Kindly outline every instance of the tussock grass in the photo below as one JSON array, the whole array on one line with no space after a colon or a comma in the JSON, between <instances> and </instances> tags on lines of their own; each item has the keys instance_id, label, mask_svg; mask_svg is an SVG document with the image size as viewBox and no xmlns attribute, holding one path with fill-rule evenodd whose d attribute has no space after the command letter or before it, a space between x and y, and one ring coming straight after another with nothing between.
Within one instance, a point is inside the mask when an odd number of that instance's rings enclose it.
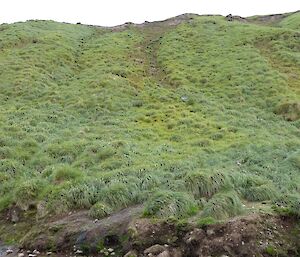
<instances>
[{"instance_id":1,"label":"tussock grass","mask_svg":"<svg viewBox=\"0 0 300 257\"><path fill-rule=\"evenodd\" d=\"M164 218L175 217L175 218L188 216L194 213L197 209L196 203L192 197L186 194L181 192L163 191L159 191L152 196L146 203L146 206L144 212L144 216L154 216L160 218Z\"/></svg>"},{"instance_id":2,"label":"tussock grass","mask_svg":"<svg viewBox=\"0 0 300 257\"><path fill-rule=\"evenodd\" d=\"M229 217L237 215L242 213L242 204L238 195L233 191L228 192L215 194L208 202L205 206L202 213L203 217L212 217L216 219L225 219Z\"/></svg>"},{"instance_id":3,"label":"tussock grass","mask_svg":"<svg viewBox=\"0 0 300 257\"><path fill-rule=\"evenodd\" d=\"M274 185L274 184L269 181L261 176L246 174L237 173L233 173L230 177L235 189L240 193L243 198L249 201L263 201L277 199L275 198L279 195L278 191L280 191Z\"/></svg>"},{"instance_id":4,"label":"tussock grass","mask_svg":"<svg viewBox=\"0 0 300 257\"><path fill-rule=\"evenodd\" d=\"M250 201L262 201L275 199L278 195L278 192L273 185L267 184L262 184L264 185L257 186L253 186L248 188L244 190L243 195L244 198Z\"/></svg>"},{"instance_id":5,"label":"tussock grass","mask_svg":"<svg viewBox=\"0 0 300 257\"><path fill-rule=\"evenodd\" d=\"M53 172L53 180L54 178L55 182L59 182L71 180L80 178L83 175L81 171L75 168L73 168L68 165L61 165L57 167L56 167L54 171Z\"/></svg>"},{"instance_id":6,"label":"tussock grass","mask_svg":"<svg viewBox=\"0 0 300 257\"><path fill-rule=\"evenodd\" d=\"M299 119L300 119L300 101L299 103L295 102L297 103L285 103L280 105L275 109L275 113L283 116L286 120L291 121L295 121Z\"/></svg>"},{"instance_id":7,"label":"tussock grass","mask_svg":"<svg viewBox=\"0 0 300 257\"><path fill-rule=\"evenodd\" d=\"M45 202L48 212L61 213L76 209L90 209L101 217L135 204L146 203L145 211L147 215L166 218L170 216L186 217L198 208L202 208L205 215L222 218L240 213L240 200L258 201L275 200L286 194L299 195L299 121L298 117L299 87L299 38L297 28L298 14L292 14L273 26L262 26L250 23L229 22L223 17L198 17L174 27L148 25L141 28L131 26L119 31L80 25L62 24L50 21L31 21L20 23L0 25L0 134L0 211L15 204L25 209Z\"/></svg>"},{"instance_id":8,"label":"tussock grass","mask_svg":"<svg viewBox=\"0 0 300 257\"><path fill-rule=\"evenodd\" d=\"M284 194L282 195L274 201L275 205L275 210L284 215L291 215L300 217L300 195L298 194Z\"/></svg>"},{"instance_id":9,"label":"tussock grass","mask_svg":"<svg viewBox=\"0 0 300 257\"><path fill-rule=\"evenodd\" d=\"M195 197L199 198L204 197L210 197L221 189L227 186L230 186L226 175L220 172L217 172L212 174L207 171L202 171L204 172L194 172L188 173L184 179L185 181L186 187L189 191L193 193Z\"/></svg>"},{"instance_id":10,"label":"tussock grass","mask_svg":"<svg viewBox=\"0 0 300 257\"><path fill-rule=\"evenodd\" d=\"M296 30L298 30L299 32L300 28L300 14L298 11L297 13L290 15L284 19L279 23L279 26L286 28L288 28Z\"/></svg>"},{"instance_id":11,"label":"tussock grass","mask_svg":"<svg viewBox=\"0 0 300 257\"><path fill-rule=\"evenodd\" d=\"M89 211L89 215L93 218L98 219L100 219L109 215L112 213L112 209L106 204L104 203L98 202L91 207Z\"/></svg>"},{"instance_id":12,"label":"tussock grass","mask_svg":"<svg viewBox=\"0 0 300 257\"><path fill-rule=\"evenodd\" d=\"M15 202L17 206L24 210L28 210L29 209L31 205L35 206L36 200L42 188L42 181L37 179L27 179L21 182L20 182L14 193L14 202Z\"/></svg>"}]
</instances>

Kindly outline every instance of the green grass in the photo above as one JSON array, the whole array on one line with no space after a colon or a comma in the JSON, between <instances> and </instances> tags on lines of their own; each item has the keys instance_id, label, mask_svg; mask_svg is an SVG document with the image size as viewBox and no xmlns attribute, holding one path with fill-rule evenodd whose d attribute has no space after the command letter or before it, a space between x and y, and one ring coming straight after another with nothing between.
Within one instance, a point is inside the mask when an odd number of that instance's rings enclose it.
<instances>
[{"instance_id":1,"label":"green grass","mask_svg":"<svg viewBox=\"0 0 300 257\"><path fill-rule=\"evenodd\" d=\"M80 25L63 24L50 21L31 21L20 23L0 25L0 183L0 211L16 205L25 210L44 203L47 211L46 216L52 213L66 213L71 210L90 209L90 216L100 218L132 205L145 204L145 216L185 218L198 212L204 217L211 217L217 220L243 213L243 201L269 201L293 209L300 197L299 153L300 47L298 27L299 13L285 16L278 24L270 25L249 23L231 22L220 16L196 17L177 26L168 26L164 23L156 23L141 27L129 25L123 29L116 30ZM293 195L293 202L280 200L283 195Z\"/></svg>"},{"instance_id":2,"label":"green grass","mask_svg":"<svg viewBox=\"0 0 300 257\"><path fill-rule=\"evenodd\" d=\"M107 216L112 213L112 209L108 206L105 204L99 202L95 204L90 208L90 209L89 213L91 217L96 219L100 219Z\"/></svg>"},{"instance_id":3,"label":"green grass","mask_svg":"<svg viewBox=\"0 0 300 257\"><path fill-rule=\"evenodd\" d=\"M281 27L289 28L291 29L298 30L299 32L300 28L300 13L299 11L294 14L290 15L286 18L282 20L279 24Z\"/></svg>"},{"instance_id":4,"label":"green grass","mask_svg":"<svg viewBox=\"0 0 300 257\"><path fill-rule=\"evenodd\" d=\"M213 217L217 219L224 219L241 214L243 213L242 209L242 204L238 195L233 191L228 192L215 194L207 203L204 207L203 210L203 214L202 212L203 217Z\"/></svg>"}]
</instances>

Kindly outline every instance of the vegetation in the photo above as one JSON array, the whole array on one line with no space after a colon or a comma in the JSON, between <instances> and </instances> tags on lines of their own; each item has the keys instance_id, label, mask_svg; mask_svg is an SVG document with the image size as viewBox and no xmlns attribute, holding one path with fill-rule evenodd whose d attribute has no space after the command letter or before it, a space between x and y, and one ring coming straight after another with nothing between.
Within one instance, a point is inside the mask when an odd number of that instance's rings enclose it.
<instances>
[{"instance_id":1,"label":"vegetation","mask_svg":"<svg viewBox=\"0 0 300 257\"><path fill-rule=\"evenodd\" d=\"M95 204L90 208L90 216L93 218L100 219L106 216L107 216L112 213L112 209L108 206L105 204L99 202Z\"/></svg>"},{"instance_id":2,"label":"vegetation","mask_svg":"<svg viewBox=\"0 0 300 257\"><path fill-rule=\"evenodd\" d=\"M62 24L50 21L34 21L0 25L0 134L0 212L15 205L26 211L43 203L48 213L66 213L71 210L88 209L92 218L101 218L121 209L136 204L145 204L145 215L161 218L190 216L200 212L202 225L243 213L243 202L268 201L299 214L300 188L299 134L300 122L300 61L299 12L272 23L230 22L220 16L188 16L177 27L166 22L151 23L141 26L130 24L117 28L104 28L81 25Z\"/></svg>"}]
</instances>

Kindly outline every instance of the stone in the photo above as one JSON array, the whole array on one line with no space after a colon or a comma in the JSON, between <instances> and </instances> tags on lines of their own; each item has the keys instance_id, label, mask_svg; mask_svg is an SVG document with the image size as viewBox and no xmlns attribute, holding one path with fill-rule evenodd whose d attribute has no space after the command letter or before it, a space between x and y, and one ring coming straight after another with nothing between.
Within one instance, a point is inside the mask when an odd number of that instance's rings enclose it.
<instances>
[{"instance_id":1,"label":"stone","mask_svg":"<svg viewBox=\"0 0 300 257\"><path fill-rule=\"evenodd\" d=\"M188 96L181 96L181 100L185 102L188 101Z\"/></svg>"},{"instance_id":2,"label":"stone","mask_svg":"<svg viewBox=\"0 0 300 257\"><path fill-rule=\"evenodd\" d=\"M179 248L175 248L174 250L173 248L170 255L173 257L182 257L182 253L180 249Z\"/></svg>"},{"instance_id":3,"label":"stone","mask_svg":"<svg viewBox=\"0 0 300 257\"><path fill-rule=\"evenodd\" d=\"M79 250L76 250L75 254L82 254L83 252L84 251L77 249Z\"/></svg>"},{"instance_id":4,"label":"stone","mask_svg":"<svg viewBox=\"0 0 300 257\"><path fill-rule=\"evenodd\" d=\"M13 253L13 250L11 249L7 249L6 252L8 254Z\"/></svg>"},{"instance_id":5,"label":"stone","mask_svg":"<svg viewBox=\"0 0 300 257\"><path fill-rule=\"evenodd\" d=\"M123 256L125 257L138 257L138 252L136 250L132 250L130 251Z\"/></svg>"},{"instance_id":6,"label":"stone","mask_svg":"<svg viewBox=\"0 0 300 257\"><path fill-rule=\"evenodd\" d=\"M193 245L201 243L202 241L205 237L205 232L201 229L195 228L195 229L187 234L184 239L185 243L190 245L191 244Z\"/></svg>"},{"instance_id":7,"label":"stone","mask_svg":"<svg viewBox=\"0 0 300 257\"><path fill-rule=\"evenodd\" d=\"M11 220L13 223L17 223L19 220L19 215L16 210L13 210L11 214Z\"/></svg>"},{"instance_id":8,"label":"stone","mask_svg":"<svg viewBox=\"0 0 300 257\"><path fill-rule=\"evenodd\" d=\"M233 21L234 20L234 16L233 18L232 14L230 14L226 16L227 21Z\"/></svg>"},{"instance_id":9,"label":"stone","mask_svg":"<svg viewBox=\"0 0 300 257\"><path fill-rule=\"evenodd\" d=\"M22 253L18 253L18 257L24 257L25 255L25 254L21 252Z\"/></svg>"},{"instance_id":10,"label":"stone","mask_svg":"<svg viewBox=\"0 0 300 257\"><path fill-rule=\"evenodd\" d=\"M214 235L215 233L213 229L208 229L207 231L207 235L210 236Z\"/></svg>"},{"instance_id":11,"label":"stone","mask_svg":"<svg viewBox=\"0 0 300 257\"><path fill-rule=\"evenodd\" d=\"M37 255L41 253L39 251L35 249L33 252L33 254L36 254Z\"/></svg>"},{"instance_id":12,"label":"stone","mask_svg":"<svg viewBox=\"0 0 300 257\"><path fill-rule=\"evenodd\" d=\"M154 245L148 248L143 252L146 254L150 254L157 255L165 251L166 249L165 247L158 244L157 244L155 245Z\"/></svg>"},{"instance_id":13,"label":"stone","mask_svg":"<svg viewBox=\"0 0 300 257\"><path fill-rule=\"evenodd\" d=\"M158 255L156 256L159 257L171 257L170 252L167 250L164 251Z\"/></svg>"}]
</instances>

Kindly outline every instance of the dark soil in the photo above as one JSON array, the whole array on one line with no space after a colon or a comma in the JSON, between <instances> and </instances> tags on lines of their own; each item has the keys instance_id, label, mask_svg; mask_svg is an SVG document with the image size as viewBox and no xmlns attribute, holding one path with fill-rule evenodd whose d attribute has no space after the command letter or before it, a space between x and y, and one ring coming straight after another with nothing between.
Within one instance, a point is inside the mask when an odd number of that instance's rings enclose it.
<instances>
[{"instance_id":1,"label":"dark soil","mask_svg":"<svg viewBox=\"0 0 300 257\"><path fill-rule=\"evenodd\" d=\"M31 252L35 249L45 254L50 250L54 256L76 255L99 256L111 256L107 249L113 250L114 256L123 256L129 252L135 256L182 257L198 257L221 256L243 257L262 256L300 256L300 226L299 219L288 217L282 217L266 214L253 214L228 220L227 222L199 227L194 224L186 223L182 224L174 221L157 221L144 218L140 218L142 211L142 206L135 206L121 211L99 221L90 219L85 211L74 213L64 217L54 217L50 220L36 224L23 238L20 246L21 252L28 256L28 248ZM0 250L0 256L6 256L7 246L1 245ZM14 249L13 253L7 254L12 257L17 256L20 250Z\"/></svg>"}]
</instances>

